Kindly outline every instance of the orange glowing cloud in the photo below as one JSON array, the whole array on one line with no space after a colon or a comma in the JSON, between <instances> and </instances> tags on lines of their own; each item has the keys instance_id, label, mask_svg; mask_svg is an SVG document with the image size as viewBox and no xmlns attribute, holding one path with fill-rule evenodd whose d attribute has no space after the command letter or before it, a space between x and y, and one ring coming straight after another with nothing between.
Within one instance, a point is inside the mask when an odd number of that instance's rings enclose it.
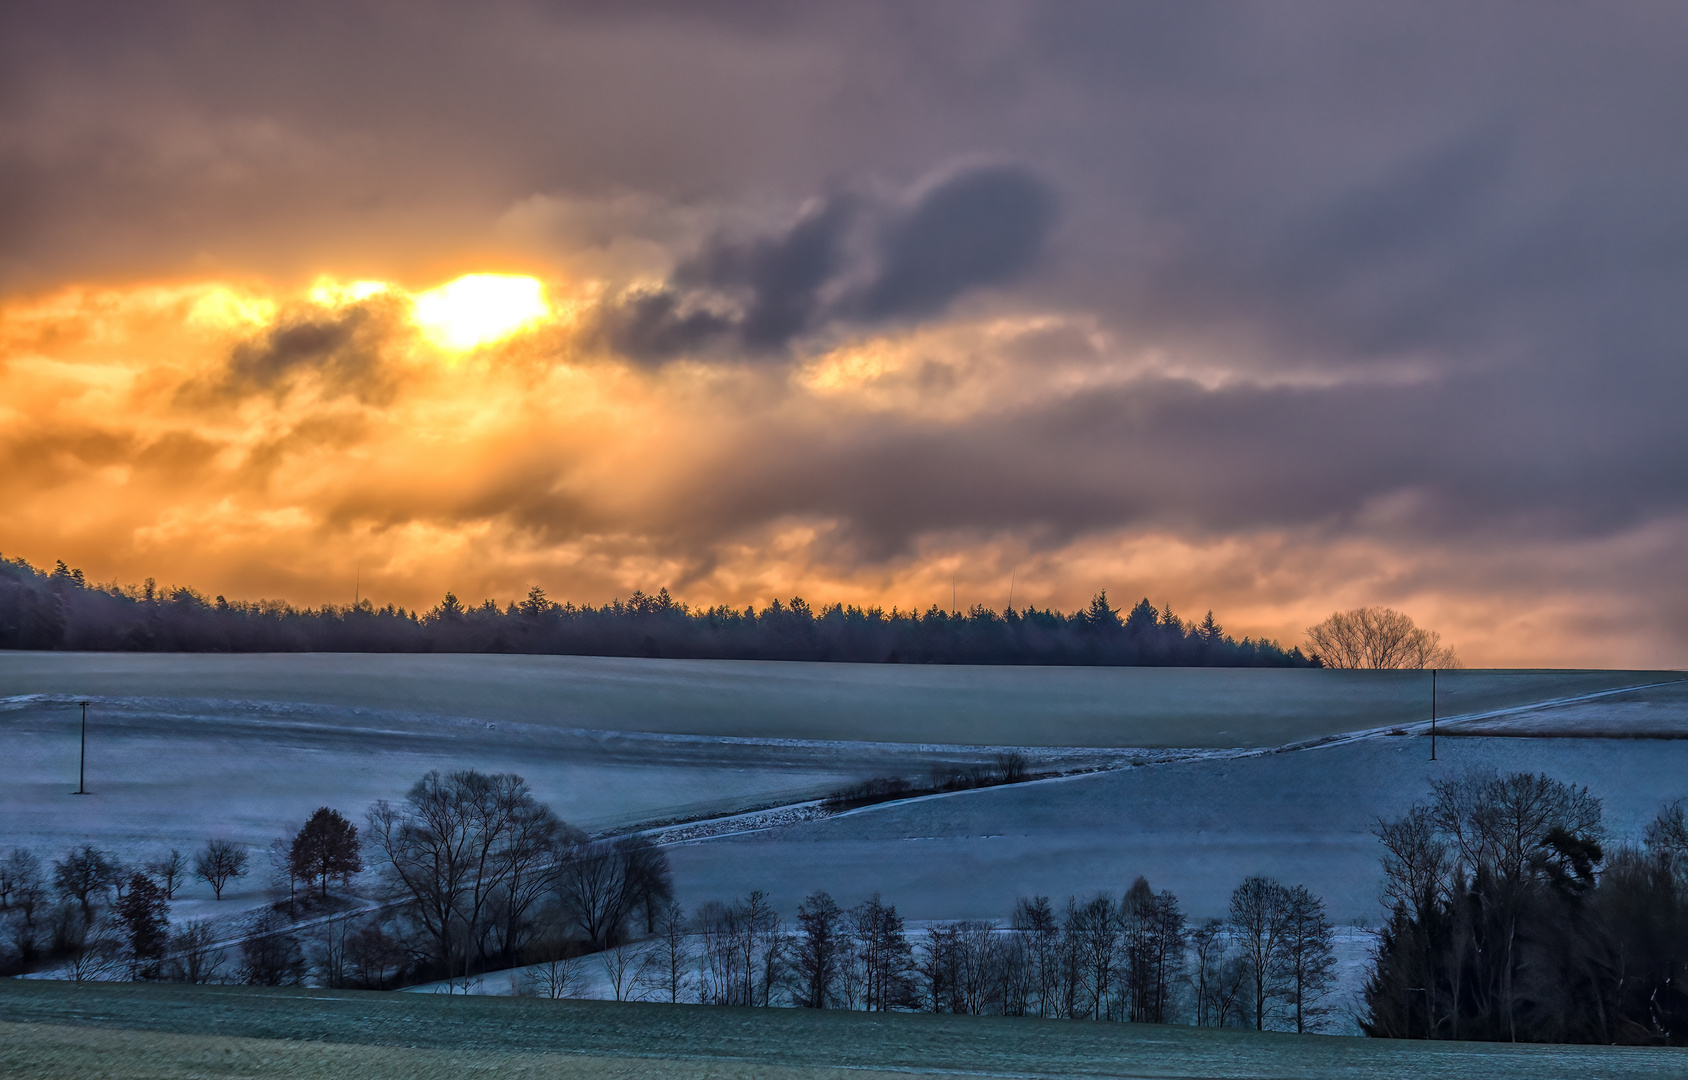
<instances>
[{"instance_id":1,"label":"orange glowing cloud","mask_svg":"<svg viewBox=\"0 0 1688 1080\"><path fill-rule=\"evenodd\" d=\"M1243 500L1203 471L1181 473L1145 448L1165 445L1159 417L1204 409L1239 411L1254 393L1283 409L1316 390L1205 384L1166 372L1166 357L1120 344L1086 319L1054 315L965 319L832 339L788 364L677 361L654 367L621 359L591 329L601 283L566 286L525 276L475 273L414 292L391 282L321 278L301 291L228 283L68 289L0 310L0 551L42 562L62 557L100 579L155 577L214 595L284 597L296 603L345 602L355 577L380 601L428 607L446 590L506 602L538 583L554 595L592 601L665 586L694 603L761 603L775 596L916 607L948 603L952 579L962 605L1015 603L1076 607L1099 587L1121 602L1145 595L1190 617L1213 608L1231 632L1299 642L1301 630L1336 607L1389 602L1438 627L1471 663L1644 662L1646 633L1604 627L1600 642L1586 632L1610 581L1543 593L1535 583L1566 565L1568 549L1545 543L1474 552L1399 530L1424 508L1405 496L1374 502L1368 519L1341 530L1317 513L1303 521L1225 518ZM1673 529L1660 526L1578 550L1608 560L1671 541ZM1176 453L1199 464L1211 449L1189 444Z\"/></svg>"}]
</instances>

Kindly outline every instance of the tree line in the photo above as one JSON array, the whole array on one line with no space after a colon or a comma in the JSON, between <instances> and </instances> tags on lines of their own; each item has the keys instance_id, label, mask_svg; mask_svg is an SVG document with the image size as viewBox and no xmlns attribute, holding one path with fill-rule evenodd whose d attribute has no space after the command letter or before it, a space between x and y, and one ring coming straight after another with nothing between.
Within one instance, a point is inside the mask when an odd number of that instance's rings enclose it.
<instances>
[{"instance_id":1,"label":"tree line","mask_svg":"<svg viewBox=\"0 0 1688 1080\"><path fill-rule=\"evenodd\" d=\"M31 850L16 847L0 861L0 974L59 964L75 979L116 977L199 982L226 979L263 985L296 983L311 975L326 985L379 988L437 979L460 979L526 962L616 947L632 929L651 934L673 890L665 854L644 836L593 841L536 800L521 777L468 771L423 776L398 805L378 801L369 811L363 831L331 807L318 808L294 835L277 839L257 860L249 847L215 836L190 857L175 848L134 867L89 844L75 846L49 866ZM172 927L167 912L177 890L191 878L205 882L217 900L257 866L267 866L267 904L233 934L235 945L217 946L211 923L194 919ZM330 891L337 880L343 891L365 868L365 857L373 860L383 901L372 906ZM292 924L304 914L324 916L303 938Z\"/></svg>"},{"instance_id":2,"label":"tree line","mask_svg":"<svg viewBox=\"0 0 1688 1080\"><path fill-rule=\"evenodd\" d=\"M1601 803L1585 789L1536 774L1470 774L1434 783L1432 797L1380 826L1389 914L1365 990L1364 1030L1373 1035L1400 1038L1688 1045L1688 825L1681 802L1667 807L1646 829L1640 843L1609 844L1603 832Z\"/></svg>"},{"instance_id":3,"label":"tree line","mask_svg":"<svg viewBox=\"0 0 1688 1080\"><path fill-rule=\"evenodd\" d=\"M760 891L730 903L706 902L690 918L675 904L664 909L655 938L604 964L614 995L715 1004L1025 1016L1305 1031L1322 1028L1332 1014L1328 1001L1335 980L1334 933L1321 900L1304 888L1261 877L1248 878L1233 892L1227 917L1190 924L1176 896L1139 878L1120 896L1103 893L1057 906L1046 896L1022 897L1005 925L979 920L938 922L914 932L878 894L845 909L824 892L812 893L798 906L794 923L787 926ZM555 964L528 973L528 992L546 993L559 985Z\"/></svg>"},{"instance_id":4,"label":"tree line","mask_svg":"<svg viewBox=\"0 0 1688 1080\"><path fill-rule=\"evenodd\" d=\"M19 559L0 559L0 648L114 651L277 652L473 652L892 663L1215 666L1306 666L1317 663L1295 647L1284 649L1276 641L1228 636L1212 615L1190 622L1143 599L1123 614L1100 592L1087 608L1069 613L1049 608L902 611L837 604L815 608L799 597L760 608L694 607L674 600L665 589L597 606L554 602L535 586L521 602L465 604L451 592L428 612L362 603L300 608L277 601L231 601L185 588L160 589L150 577L141 587L89 583L83 573L60 562L48 572Z\"/></svg>"},{"instance_id":5,"label":"tree line","mask_svg":"<svg viewBox=\"0 0 1688 1080\"><path fill-rule=\"evenodd\" d=\"M76 978L107 978L384 988L440 980L465 987L496 972L521 968L520 991L562 997L578 987L583 958L597 957L616 996L716 1004L945 1012L1310 1029L1321 1025L1333 976L1332 931L1321 902L1305 889L1254 876L1233 893L1228 917L1190 924L1176 896L1139 879L1120 896L1069 897L1062 907L1039 895L1020 900L1005 926L976 921L938 923L916 932L878 895L845 909L822 891L805 898L788 925L760 891L733 902L710 901L688 914L675 898L666 856L641 835L593 840L561 820L517 776L466 771L425 774L398 803L374 803L360 828L327 806L269 848L269 901L226 942L202 919L171 926L167 905L190 876L206 883L218 898L258 864L249 848L215 837L190 856L173 849L132 868L88 844L72 848L48 868L29 850L15 848L0 864L0 962L12 971L56 962ZM333 892L366 870L375 872L382 901L372 906Z\"/></svg>"},{"instance_id":6,"label":"tree line","mask_svg":"<svg viewBox=\"0 0 1688 1080\"><path fill-rule=\"evenodd\" d=\"M587 961L601 964L615 996L732 1005L952 1012L1315 1031L1331 1017L1335 936L1321 900L1304 887L1255 876L1235 888L1224 919L1189 920L1176 896L1139 878L1119 896L1022 897L1004 923L952 920L914 930L878 895L846 908L821 891L808 895L787 924L761 891L687 911L677 902L663 851L643 835L593 840L562 821L515 776L464 771L423 776L399 803L376 802L361 828L326 806L268 849L270 901L228 943L203 919L171 924L168 906L186 880L200 879L218 896L264 861L245 846L214 837L189 855L173 848L133 867L86 843L49 862L21 847L0 858L0 969L14 973L50 961L77 978L161 979L388 988L440 979L465 987L496 972L520 969L520 992L572 997ZM1609 843L1599 801L1585 789L1538 774L1467 774L1434 782L1431 797L1379 826L1388 918L1378 934L1357 1020L1369 1036L1402 1038L1683 1045L1688 1042L1688 818L1680 802L1664 808L1636 842ZM383 900L372 907L334 891L373 871ZM302 913L330 917L295 925Z\"/></svg>"}]
</instances>

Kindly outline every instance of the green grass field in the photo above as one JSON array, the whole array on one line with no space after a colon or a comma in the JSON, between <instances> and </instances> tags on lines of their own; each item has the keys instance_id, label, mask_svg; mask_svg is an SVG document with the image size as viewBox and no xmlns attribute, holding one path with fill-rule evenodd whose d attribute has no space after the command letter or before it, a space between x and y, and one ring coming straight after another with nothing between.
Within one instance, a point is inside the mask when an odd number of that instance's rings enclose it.
<instances>
[{"instance_id":1,"label":"green grass field","mask_svg":"<svg viewBox=\"0 0 1688 1080\"><path fill-rule=\"evenodd\" d=\"M156 654L0 652L0 698L34 694L304 703L604 730L768 738L1037 746L1262 747L1429 718L1429 673L1301 670L916 666L491 655L297 654ZM1682 677L1680 672L1473 670L1443 673L1438 684L1441 714L1470 713Z\"/></svg>"},{"instance_id":2,"label":"green grass field","mask_svg":"<svg viewBox=\"0 0 1688 1080\"><path fill-rule=\"evenodd\" d=\"M354 1077L358 1080L476 1076L693 1077L753 1078L942 1075L1186 1077L1413 1078L1420 1080L1499 1078L1671 1077L1688 1075L1688 1051L1665 1049L1414 1043L1090 1022L459 997L342 991L9 981L0 982L0 1075L37 1078Z\"/></svg>"}]
</instances>

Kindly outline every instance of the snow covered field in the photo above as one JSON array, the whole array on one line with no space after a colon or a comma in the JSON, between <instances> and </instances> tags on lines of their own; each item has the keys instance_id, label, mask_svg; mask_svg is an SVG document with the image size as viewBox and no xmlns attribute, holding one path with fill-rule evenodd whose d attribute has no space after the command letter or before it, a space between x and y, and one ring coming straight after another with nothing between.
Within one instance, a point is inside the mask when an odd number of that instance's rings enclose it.
<instances>
[{"instance_id":1,"label":"snow covered field","mask_svg":"<svg viewBox=\"0 0 1688 1080\"><path fill-rule=\"evenodd\" d=\"M1138 874L1179 895L1192 916L1220 916L1231 891L1244 876L1258 873L1305 885L1324 897L1333 920L1376 922L1380 874L1374 824L1428 795L1430 779L1473 768L1539 772L1587 786L1604 801L1611 836L1632 839L1665 803L1688 796L1688 740L1443 739L1435 765L1427 760L1427 739L1383 737L1335 746L1238 757L1216 756L875 806L812 822L679 844L668 849L680 891L688 897L730 897L760 887L781 910L792 910L807 892L823 888L848 905L876 890L910 919L1007 918L1017 896L1036 892L1054 897L1123 891Z\"/></svg>"},{"instance_id":2,"label":"snow covered field","mask_svg":"<svg viewBox=\"0 0 1688 1080\"><path fill-rule=\"evenodd\" d=\"M260 848L327 804L357 819L375 798L397 799L428 768L520 772L563 817L590 830L615 830L801 802L874 775L922 776L935 762L988 761L996 743L1028 748L1038 767L1077 775L885 804L812 820L784 811L721 822L713 835L667 832L679 899L689 907L762 888L788 919L805 894L823 888L847 906L877 891L911 921L1007 917L1017 896L1119 893L1139 874L1179 895L1192 917L1217 916L1244 875L1265 873L1319 892L1337 923L1376 923L1379 874L1374 824L1426 795L1431 778L1470 768L1538 771L1587 786L1604 800L1611 837L1632 837L1663 804L1688 795L1688 686L1676 672L1454 672L1441 677L1439 762L1428 762L1426 679L1417 674L1126 669L957 669L511 657L295 656L234 657L0 653L0 849L21 843L49 857L85 840L134 861L219 834ZM256 872L220 904L197 882L183 889L175 917L232 916L265 900L263 875ZM91 699L87 796L76 796L78 694ZM1365 936L1355 931L1342 947L1351 985L1363 964Z\"/></svg>"},{"instance_id":3,"label":"snow covered field","mask_svg":"<svg viewBox=\"0 0 1688 1080\"><path fill-rule=\"evenodd\" d=\"M1103 747L1262 747L1428 717L1430 685L1426 672L1141 668L963 667L491 655L253 654L242 655L0 652L0 698L42 694L105 698L156 698L304 704L594 730L788 739ZM1438 691L1443 714L1469 713L1678 677L1672 673L1609 671L1457 671L1442 673Z\"/></svg>"}]
</instances>

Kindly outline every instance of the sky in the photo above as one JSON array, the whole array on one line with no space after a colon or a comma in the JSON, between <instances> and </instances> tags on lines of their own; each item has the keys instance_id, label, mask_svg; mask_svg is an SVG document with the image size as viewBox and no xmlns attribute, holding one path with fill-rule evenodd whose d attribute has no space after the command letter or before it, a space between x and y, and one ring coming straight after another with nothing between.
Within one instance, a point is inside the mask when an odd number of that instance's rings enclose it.
<instances>
[{"instance_id":1,"label":"sky","mask_svg":"<svg viewBox=\"0 0 1688 1080\"><path fill-rule=\"evenodd\" d=\"M1332 610L1387 604L1438 630L1470 666L1688 666L1688 8L1667 4L517 3L84 4L69 0L0 10L0 553L116 579L303 604L520 598L531 585L585 603L663 587L692 604L764 604L775 597L912 607L1082 606L1097 589L1291 644Z\"/></svg>"}]
</instances>

